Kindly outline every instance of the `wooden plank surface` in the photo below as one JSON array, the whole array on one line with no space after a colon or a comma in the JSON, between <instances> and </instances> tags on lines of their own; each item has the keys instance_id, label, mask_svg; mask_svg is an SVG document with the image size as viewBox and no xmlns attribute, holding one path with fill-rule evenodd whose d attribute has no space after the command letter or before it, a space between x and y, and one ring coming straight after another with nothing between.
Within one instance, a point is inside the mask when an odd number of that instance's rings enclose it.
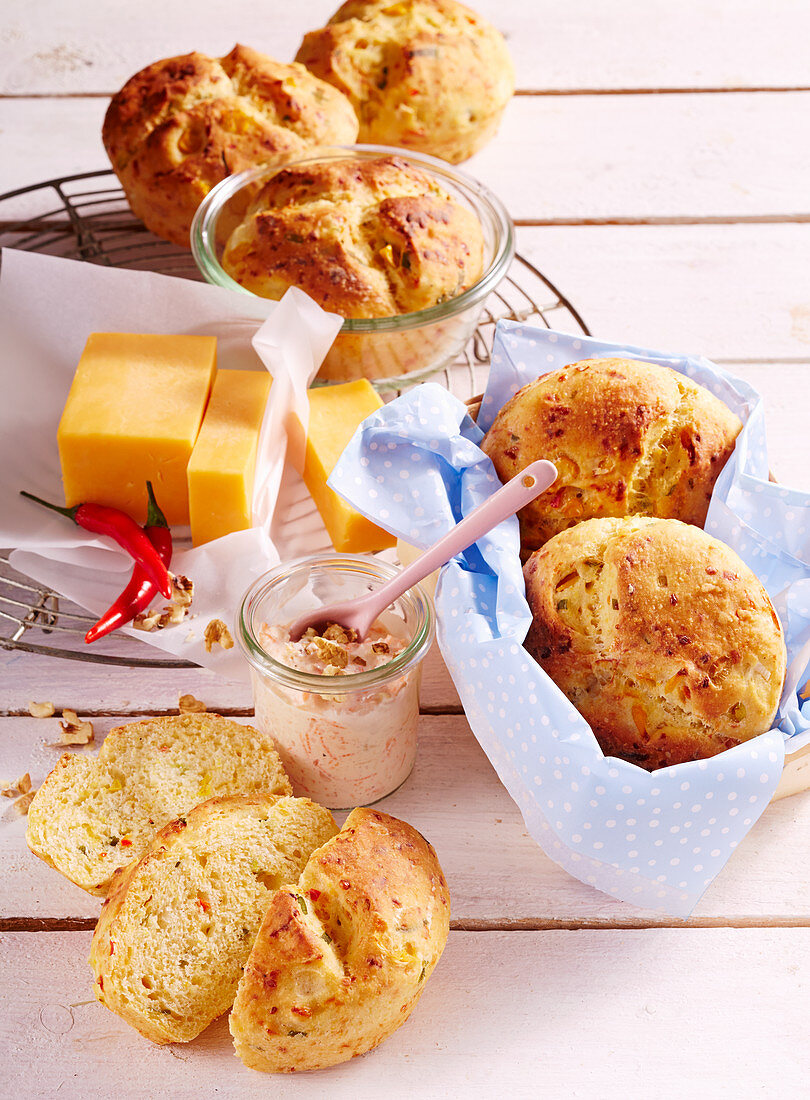
<instances>
[{"instance_id":1,"label":"wooden plank surface","mask_svg":"<svg viewBox=\"0 0 810 1100\"><path fill-rule=\"evenodd\" d=\"M462 716L422 716L417 764L407 783L378 805L385 811L410 822L434 843L451 888L454 920L498 925L515 921L533 923L616 924L681 923L614 900L572 878L548 858L526 832L522 819ZM810 920L810 897L806 886L810 873L810 855L805 840L810 828L810 796L807 792L770 806L700 903L692 920L698 923L777 923L787 918ZM96 918L101 904L34 857L24 845L25 821L4 798L0 813L0 864L4 869L4 886L0 899L0 920ZM11 781L28 770L36 787L61 755L52 745L58 733L56 719L0 718L0 779ZM98 745L104 733L121 719L94 719Z\"/></svg>"},{"instance_id":2,"label":"wooden plank surface","mask_svg":"<svg viewBox=\"0 0 810 1100\"><path fill-rule=\"evenodd\" d=\"M577 91L583 89L622 89L803 87L810 85L806 46L810 33L810 9L800 0L774 0L765 8L759 0L684 0L675 6L667 0L626 0L620 5L571 0L562 5L552 0L475 0L472 7L503 30L515 63L518 87L525 90ZM228 51L237 40L286 61L293 58L305 30L321 26L338 7L338 0L308 0L304 6L269 0L259 9L247 0L233 0L226 7L212 0L197 0L192 20L186 7L147 0L135 6L119 0L108 0L90 21L83 4L38 0L34 19L27 0L5 0L3 47L0 51L0 94L41 95L111 93L139 68L159 58L195 49L215 55Z\"/></svg>"},{"instance_id":3,"label":"wooden plank surface","mask_svg":"<svg viewBox=\"0 0 810 1100\"><path fill-rule=\"evenodd\" d=\"M759 94L519 97L508 107L498 138L461 168L481 180L502 198L514 219L579 221L720 218L810 218L810 168L802 142L785 139L785 112L805 118L810 110L810 92ZM4 159L0 188L7 191L51 177L110 167L99 136L107 99L0 99L3 126L18 135L19 156ZM43 130L53 134L45 148L40 140Z\"/></svg>"},{"instance_id":4,"label":"wooden plank surface","mask_svg":"<svg viewBox=\"0 0 810 1100\"><path fill-rule=\"evenodd\" d=\"M810 977L810 928L776 929L494 932L485 935L452 931L446 951L410 1020L376 1051L331 1070L295 1078L262 1075L244 1068L234 1057L224 1017L189 1045L154 1046L92 999L88 932L0 934L5 993L0 1032L6 1094L17 1098L62 1096L92 1098L169 1096L176 1100L213 1096L331 1097L335 1100L379 1097L383 1088L399 1100L414 1097L524 1098L597 1097L601 1100L711 1096L712 1100L805 1095L810 1054L795 1022L803 1020Z\"/></svg>"}]
</instances>

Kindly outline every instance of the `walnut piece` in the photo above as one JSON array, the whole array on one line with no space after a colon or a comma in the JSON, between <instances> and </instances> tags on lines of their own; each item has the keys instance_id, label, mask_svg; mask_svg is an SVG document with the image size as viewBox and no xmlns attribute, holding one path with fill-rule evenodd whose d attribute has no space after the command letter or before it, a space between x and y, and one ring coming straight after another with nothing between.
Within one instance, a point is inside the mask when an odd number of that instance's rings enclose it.
<instances>
[{"instance_id":1,"label":"walnut piece","mask_svg":"<svg viewBox=\"0 0 810 1100\"><path fill-rule=\"evenodd\" d=\"M207 711L207 706L200 700L196 698L191 694L183 694L179 696L178 707L181 714L186 713L199 713Z\"/></svg>"},{"instance_id":2,"label":"walnut piece","mask_svg":"<svg viewBox=\"0 0 810 1100\"><path fill-rule=\"evenodd\" d=\"M32 789L30 775L27 771L25 774L13 782L4 787L0 793L6 797L12 798L29 793Z\"/></svg>"},{"instance_id":3,"label":"walnut piece","mask_svg":"<svg viewBox=\"0 0 810 1100\"><path fill-rule=\"evenodd\" d=\"M61 714L64 720L61 724L60 746L68 746L85 745L94 740L94 732L92 723L80 720L75 711L64 708Z\"/></svg>"},{"instance_id":4,"label":"walnut piece","mask_svg":"<svg viewBox=\"0 0 810 1100\"><path fill-rule=\"evenodd\" d=\"M226 650L233 648L234 642L227 625L220 619L212 619L206 627L204 636L206 651L210 653L215 645L219 644Z\"/></svg>"},{"instance_id":5,"label":"walnut piece","mask_svg":"<svg viewBox=\"0 0 810 1100\"><path fill-rule=\"evenodd\" d=\"M159 612L150 610L150 611L136 615L132 625L137 629L149 632L153 630L158 629L161 616Z\"/></svg>"},{"instance_id":6,"label":"walnut piece","mask_svg":"<svg viewBox=\"0 0 810 1100\"><path fill-rule=\"evenodd\" d=\"M179 607L188 607L193 603L194 584L190 579L182 575L171 575L172 587L172 593L170 604Z\"/></svg>"},{"instance_id":7,"label":"walnut piece","mask_svg":"<svg viewBox=\"0 0 810 1100\"><path fill-rule=\"evenodd\" d=\"M53 716L55 712L55 708L53 703L48 701L40 702L30 701L28 710L32 717L39 718L45 718Z\"/></svg>"}]
</instances>

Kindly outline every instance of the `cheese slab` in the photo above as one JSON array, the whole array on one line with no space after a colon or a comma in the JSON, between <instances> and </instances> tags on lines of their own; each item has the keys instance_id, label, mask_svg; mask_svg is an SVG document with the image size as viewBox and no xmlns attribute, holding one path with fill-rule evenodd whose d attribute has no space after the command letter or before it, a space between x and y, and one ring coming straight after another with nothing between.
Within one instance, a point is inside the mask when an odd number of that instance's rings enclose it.
<instances>
[{"instance_id":1,"label":"cheese slab","mask_svg":"<svg viewBox=\"0 0 810 1100\"><path fill-rule=\"evenodd\" d=\"M362 516L326 485L326 481L359 424L371 413L382 406L383 401L365 378L351 383L318 387L309 391L310 413L303 479L320 513L334 547L338 552L355 553L372 552L394 546L396 541L394 537Z\"/></svg>"},{"instance_id":2,"label":"cheese slab","mask_svg":"<svg viewBox=\"0 0 810 1100\"><path fill-rule=\"evenodd\" d=\"M189 512L194 545L200 545L230 533L249 528L252 523L252 497L258 440L272 379L266 371L245 371L229 370L219 372L214 382L209 403L188 467Z\"/></svg>"},{"instance_id":3,"label":"cheese slab","mask_svg":"<svg viewBox=\"0 0 810 1100\"><path fill-rule=\"evenodd\" d=\"M89 501L118 507L143 523L147 513L146 480L152 481L158 502L171 525L189 523L186 468L200 427L216 369L216 338L207 336L118 333L92 333L88 339L78 365L58 429L57 437L67 506Z\"/></svg>"}]
</instances>

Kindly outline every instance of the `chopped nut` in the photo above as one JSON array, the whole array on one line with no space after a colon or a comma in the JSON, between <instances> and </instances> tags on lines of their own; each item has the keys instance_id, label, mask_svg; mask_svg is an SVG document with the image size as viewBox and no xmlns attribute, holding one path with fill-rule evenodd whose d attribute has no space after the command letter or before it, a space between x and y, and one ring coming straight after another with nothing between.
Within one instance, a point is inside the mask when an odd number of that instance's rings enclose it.
<instances>
[{"instance_id":1,"label":"chopped nut","mask_svg":"<svg viewBox=\"0 0 810 1100\"><path fill-rule=\"evenodd\" d=\"M345 669L348 663L348 655L345 649L335 641L331 641L323 637L316 636L309 641L305 648L305 652L309 655L323 660L329 664Z\"/></svg>"},{"instance_id":2,"label":"chopped nut","mask_svg":"<svg viewBox=\"0 0 810 1100\"><path fill-rule=\"evenodd\" d=\"M81 721L75 711L64 708L61 714L64 720L61 724L60 745L64 746L79 745L84 745L94 740L94 733L92 724L88 721Z\"/></svg>"},{"instance_id":3,"label":"chopped nut","mask_svg":"<svg viewBox=\"0 0 810 1100\"><path fill-rule=\"evenodd\" d=\"M198 713L207 711L207 707L203 702L196 698L191 694L183 694L179 696L178 706L180 713Z\"/></svg>"},{"instance_id":4,"label":"chopped nut","mask_svg":"<svg viewBox=\"0 0 810 1100\"><path fill-rule=\"evenodd\" d=\"M182 607L187 607L191 605L193 601L194 585L190 579L182 575L172 575L172 589L171 604Z\"/></svg>"},{"instance_id":5,"label":"chopped nut","mask_svg":"<svg viewBox=\"0 0 810 1100\"><path fill-rule=\"evenodd\" d=\"M12 798L29 793L32 787L30 774L26 772L25 774L2 789L3 796Z\"/></svg>"},{"instance_id":6,"label":"chopped nut","mask_svg":"<svg viewBox=\"0 0 810 1100\"><path fill-rule=\"evenodd\" d=\"M36 791L30 790L15 801L13 805L15 810L22 815L27 815L31 803L35 795Z\"/></svg>"},{"instance_id":7,"label":"chopped nut","mask_svg":"<svg viewBox=\"0 0 810 1100\"><path fill-rule=\"evenodd\" d=\"M380 654L387 654L390 652L388 644L384 642L377 642L372 644L372 652Z\"/></svg>"},{"instance_id":8,"label":"chopped nut","mask_svg":"<svg viewBox=\"0 0 810 1100\"><path fill-rule=\"evenodd\" d=\"M53 702L37 702L31 701L29 704L29 713L36 718L45 718L53 716L55 712L55 708Z\"/></svg>"},{"instance_id":9,"label":"chopped nut","mask_svg":"<svg viewBox=\"0 0 810 1100\"><path fill-rule=\"evenodd\" d=\"M136 615L132 625L137 629L143 630L148 632L158 628L161 616L159 612L150 610L149 612Z\"/></svg>"},{"instance_id":10,"label":"chopped nut","mask_svg":"<svg viewBox=\"0 0 810 1100\"><path fill-rule=\"evenodd\" d=\"M356 631L348 631L342 625L335 623L328 623L322 634L323 638L345 646L356 640Z\"/></svg>"},{"instance_id":11,"label":"chopped nut","mask_svg":"<svg viewBox=\"0 0 810 1100\"><path fill-rule=\"evenodd\" d=\"M204 636L206 651L210 653L215 645L219 644L226 650L230 649L234 646L234 641L226 624L220 619L212 619L206 627Z\"/></svg>"}]
</instances>

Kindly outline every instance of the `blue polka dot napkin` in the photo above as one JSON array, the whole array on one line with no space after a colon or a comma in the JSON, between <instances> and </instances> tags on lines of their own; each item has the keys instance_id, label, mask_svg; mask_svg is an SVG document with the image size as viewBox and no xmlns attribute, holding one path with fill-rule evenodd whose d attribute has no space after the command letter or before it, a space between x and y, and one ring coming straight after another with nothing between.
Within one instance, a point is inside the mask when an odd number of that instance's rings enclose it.
<instances>
[{"instance_id":1,"label":"blue polka dot napkin","mask_svg":"<svg viewBox=\"0 0 810 1100\"><path fill-rule=\"evenodd\" d=\"M686 917L767 805L780 779L785 755L810 739L810 704L798 695L810 674L810 495L769 483L762 400L750 386L701 358L674 356L499 321L489 382L476 425L462 404L437 384L422 384L370 416L359 429L331 475L330 485L359 511L403 539L421 547L429 546L500 485L491 463L477 445L500 407L523 385L545 372L588 357L623 356L659 363L689 376L725 401L745 423L732 457L717 482L706 525L708 531L732 547L764 582L786 628L789 677L773 730L716 757L648 773L632 764L603 755L587 723L522 646L530 621L520 562L518 524L514 516L443 568L436 593L439 644L474 732L523 816L529 831L549 856L578 878L619 899Z\"/></svg>"}]
</instances>

